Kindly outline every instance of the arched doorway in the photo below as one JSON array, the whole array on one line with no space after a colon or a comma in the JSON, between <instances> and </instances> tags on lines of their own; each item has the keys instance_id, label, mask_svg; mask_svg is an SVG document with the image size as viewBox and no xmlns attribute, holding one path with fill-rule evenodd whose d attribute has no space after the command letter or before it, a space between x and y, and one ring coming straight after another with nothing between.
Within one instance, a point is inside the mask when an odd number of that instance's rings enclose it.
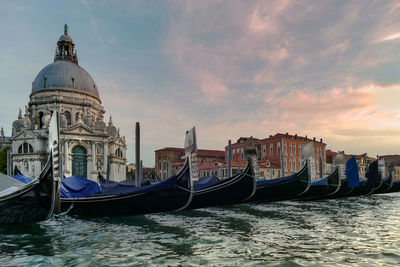
<instances>
[{"instance_id":1,"label":"arched doorway","mask_svg":"<svg viewBox=\"0 0 400 267\"><path fill-rule=\"evenodd\" d=\"M85 148L79 145L72 148L72 176L78 176L83 178L87 178L87 155L86 157L87 152Z\"/></svg>"}]
</instances>

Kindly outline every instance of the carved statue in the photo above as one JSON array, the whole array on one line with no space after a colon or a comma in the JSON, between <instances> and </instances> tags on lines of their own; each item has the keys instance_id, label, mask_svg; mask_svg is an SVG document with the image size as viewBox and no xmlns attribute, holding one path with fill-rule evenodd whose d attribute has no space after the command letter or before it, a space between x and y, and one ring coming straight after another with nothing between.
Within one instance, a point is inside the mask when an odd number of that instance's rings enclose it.
<instances>
[{"instance_id":1,"label":"carved statue","mask_svg":"<svg viewBox=\"0 0 400 267\"><path fill-rule=\"evenodd\" d=\"M96 163L97 171L102 171L104 163L103 157L98 157Z\"/></svg>"}]
</instances>

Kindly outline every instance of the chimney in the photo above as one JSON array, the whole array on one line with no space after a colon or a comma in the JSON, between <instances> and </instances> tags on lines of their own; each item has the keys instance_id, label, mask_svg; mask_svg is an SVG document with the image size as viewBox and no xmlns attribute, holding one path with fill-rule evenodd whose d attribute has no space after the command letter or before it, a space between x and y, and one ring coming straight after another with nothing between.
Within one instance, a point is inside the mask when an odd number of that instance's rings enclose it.
<instances>
[{"instance_id":1,"label":"chimney","mask_svg":"<svg viewBox=\"0 0 400 267\"><path fill-rule=\"evenodd\" d=\"M321 144L323 140L323 139L321 137L320 142Z\"/></svg>"},{"instance_id":2,"label":"chimney","mask_svg":"<svg viewBox=\"0 0 400 267\"><path fill-rule=\"evenodd\" d=\"M272 138L272 135L269 135L269 138Z\"/></svg>"},{"instance_id":3,"label":"chimney","mask_svg":"<svg viewBox=\"0 0 400 267\"><path fill-rule=\"evenodd\" d=\"M286 132L286 139L288 136L288 132Z\"/></svg>"},{"instance_id":4,"label":"chimney","mask_svg":"<svg viewBox=\"0 0 400 267\"><path fill-rule=\"evenodd\" d=\"M306 134L305 139L307 140L308 139Z\"/></svg>"},{"instance_id":5,"label":"chimney","mask_svg":"<svg viewBox=\"0 0 400 267\"><path fill-rule=\"evenodd\" d=\"M314 136L313 139L314 143L316 140L316 138Z\"/></svg>"},{"instance_id":6,"label":"chimney","mask_svg":"<svg viewBox=\"0 0 400 267\"><path fill-rule=\"evenodd\" d=\"M295 139L297 139L297 132L295 135Z\"/></svg>"}]
</instances>

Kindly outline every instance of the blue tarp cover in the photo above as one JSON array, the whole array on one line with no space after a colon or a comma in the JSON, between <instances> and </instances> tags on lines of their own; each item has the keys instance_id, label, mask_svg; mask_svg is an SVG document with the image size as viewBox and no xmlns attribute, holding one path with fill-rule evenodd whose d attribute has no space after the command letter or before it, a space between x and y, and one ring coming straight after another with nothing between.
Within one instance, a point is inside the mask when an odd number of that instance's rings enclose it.
<instances>
[{"instance_id":1,"label":"blue tarp cover","mask_svg":"<svg viewBox=\"0 0 400 267\"><path fill-rule=\"evenodd\" d=\"M328 186L328 177L323 177L325 178L321 178L316 180L312 180L311 182L311 186Z\"/></svg>"},{"instance_id":2,"label":"blue tarp cover","mask_svg":"<svg viewBox=\"0 0 400 267\"><path fill-rule=\"evenodd\" d=\"M96 194L96 196L107 195L125 195L129 194L142 193L162 190L175 189L177 184L177 176L173 176L168 179L164 181L155 184L138 187L126 186L120 185L117 183L116 185L104 190L100 193Z\"/></svg>"},{"instance_id":3,"label":"blue tarp cover","mask_svg":"<svg viewBox=\"0 0 400 267\"><path fill-rule=\"evenodd\" d=\"M359 187L360 185L359 179L358 166L355 158L353 157L351 157L346 163L346 169L345 174L346 172L347 183L349 188L355 187Z\"/></svg>"},{"instance_id":4,"label":"blue tarp cover","mask_svg":"<svg viewBox=\"0 0 400 267\"><path fill-rule=\"evenodd\" d=\"M14 175L14 178L19 181L25 184L28 184L33 181L33 178L27 177L22 175L16 174L18 175Z\"/></svg>"},{"instance_id":5,"label":"blue tarp cover","mask_svg":"<svg viewBox=\"0 0 400 267\"><path fill-rule=\"evenodd\" d=\"M206 176L199 179L199 180L194 183L194 190L197 191L208 187L218 183L220 180L215 176Z\"/></svg>"},{"instance_id":6,"label":"blue tarp cover","mask_svg":"<svg viewBox=\"0 0 400 267\"><path fill-rule=\"evenodd\" d=\"M81 198L93 195L101 191L100 187L99 186L96 182L83 178L76 176L72 176L70 177L61 179L60 193L60 197L63 198Z\"/></svg>"},{"instance_id":7,"label":"blue tarp cover","mask_svg":"<svg viewBox=\"0 0 400 267\"><path fill-rule=\"evenodd\" d=\"M110 188L115 186L130 187L134 187L136 186L136 182L134 179L121 181L122 182L117 182L109 180L107 183L107 181L104 177L100 176L99 175L99 180L100 186L102 190L103 191ZM149 184L151 184L150 180L146 179L146 180L141 181L141 186L151 185Z\"/></svg>"},{"instance_id":8,"label":"blue tarp cover","mask_svg":"<svg viewBox=\"0 0 400 267\"><path fill-rule=\"evenodd\" d=\"M262 187L269 187L277 185L284 184L291 182L297 179L299 179L298 178L297 174L293 174L293 175L285 177L268 180L258 180L257 183L257 188Z\"/></svg>"},{"instance_id":9,"label":"blue tarp cover","mask_svg":"<svg viewBox=\"0 0 400 267\"><path fill-rule=\"evenodd\" d=\"M118 183L114 181L108 181L107 183L107 181L104 177L100 176L98 177L100 186L102 190L104 190L113 186L117 185Z\"/></svg>"}]
</instances>

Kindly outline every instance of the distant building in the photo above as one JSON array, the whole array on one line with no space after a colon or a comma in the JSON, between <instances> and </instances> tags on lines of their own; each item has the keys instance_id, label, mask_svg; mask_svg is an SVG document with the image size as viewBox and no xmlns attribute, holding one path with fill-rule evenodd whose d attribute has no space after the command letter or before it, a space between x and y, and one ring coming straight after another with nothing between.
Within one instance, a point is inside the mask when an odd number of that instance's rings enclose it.
<instances>
[{"instance_id":1,"label":"distant building","mask_svg":"<svg viewBox=\"0 0 400 267\"><path fill-rule=\"evenodd\" d=\"M11 148L12 146L12 142L11 137L6 137L4 133L3 127L1 127L0 134L0 150L2 150L6 148Z\"/></svg>"},{"instance_id":2,"label":"distant building","mask_svg":"<svg viewBox=\"0 0 400 267\"><path fill-rule=\"evenodd\" d=\"M360 155L356 155L352 154L348 155L349 159L351 157L355 157L358 166L359 172L359 176L360 178L364 178L366 177L365 175L368 170L370 164L377 160L376 158L370 157L366 154L368 153L364 153Z\"/></svg>"},{"instance_id":3,"label":"distant building","mask_svg":"<svg viewBox=\"0 0 400 267\"><path fill-rule=\"evenodd\" d=\"M145 167L143 167L143 175L142 179L149 179L152 181L158 180L156 178L155 172L155 168ZM131 175L133 178L135 175L136 168L136 164L135 163L131 163L127 165L128 175L127 179L131 179Z\"/></svg>"},{"instance_id":4,"label":"distant building","mask_svg":"<svg viewBox=\"0 0 400 267\"><path fill-rule=\"evenodd\" d=\"M276 165L281 166L283 164L284 173L279 172L279 177L293 174L301 169L302 165L302 151L305 145L310 142L314 143L315 157L315 162L316 170L317 178L325 174L326 156L325 152L326 144L322 142L322 138L318 142L315 138L311 139L299 136L297 134L293 135L277 133L279 134L271 135L267 138L261 139L253 138L256 144L257 158L258 156L259 161L265 160L273 163L276 169ZM248 137L242 137L237 140L237 142L231 145L231 150L232 160L238 160L242 161L246 159L244 146ZM225 147L226 155L228 147ZM282 154L282 161L281 158L281 152Z\"/></svg>"},{"instance_id":5,"label":"distant building","mask_svg":"<svg viewBox=\"0 0 400 267\"><path fill-rule=\"evenodd\" d=\"M173 175L177 173L184 164L184 158L185 152L183 148L167 147L155 151L155 170L158 177L162 179L168 179L169 175ZM210 163L214 161L224 161L225 157L225 152L218 150L212 150L198 149L197 154L197 158L199 166L199 172L201 172L200 166L207 166L205 165L200 165L203 163Z\"/></svg>"},{"instance_id":6,"label":"distant building","mask_svg":"<svg viewBox=\"0 0 400 267\"><path fill-rule=\"evenodd\" d=\"M52 114L56 111L60 113L60 138L62 167L64 176L78 176L97 181L98 171L105 175L109 171L111 179L117 181L124 180L126 175L126 146L125 137L121 136L119 130L113 124L111 117L107 126L104 120L105 109L102 104L97 86L90 74L79 65L74 42L68 34L68 29L65 24L64 34L58 39L54 58L54 62L44 67L37 75L32 84L29 103L25 108L24 114L19 110L18 119L13 122L11 141L12 151L11 158L13 168L17 166L24 175L32 177L38 177L47 159L48 125ZM7 144L7 138L2 138L1 145ZM27 39L27 50L32 48Z\"/></svg>"},{"instance_id":7,"label":"distant building","mask_svg":"<svg viewBox=\"0 0 400 267\"><path fill-rule=\"evenodd\" d=\"M386 168L387 173L388 172L388 168L392 166L394 167L394 173L395 177L393 177L397 180L400 179L400 155L381 155L383 156L378 156L379 159L384 159ZM389 175L389 173L386 174Z\"/></svg>"}]
</instances>

